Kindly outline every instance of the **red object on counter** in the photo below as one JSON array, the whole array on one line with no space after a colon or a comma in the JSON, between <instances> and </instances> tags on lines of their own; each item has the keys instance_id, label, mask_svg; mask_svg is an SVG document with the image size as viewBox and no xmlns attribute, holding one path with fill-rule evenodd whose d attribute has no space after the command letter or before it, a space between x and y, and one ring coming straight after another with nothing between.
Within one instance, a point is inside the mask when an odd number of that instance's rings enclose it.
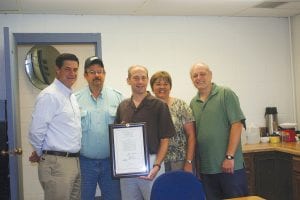
<instances>
[{"instance_id":1,"label":"red object on counter","mask_svg":"<svg viewBox=\"0 0 300 200\"><path fill-rule=\"evenodd\" d=\"M295 142L296 140L296 132L294 128L290 128L292 129L282 129L282 135L283 133L282 140L285 142Z\"/></svg>"}]
</instances>

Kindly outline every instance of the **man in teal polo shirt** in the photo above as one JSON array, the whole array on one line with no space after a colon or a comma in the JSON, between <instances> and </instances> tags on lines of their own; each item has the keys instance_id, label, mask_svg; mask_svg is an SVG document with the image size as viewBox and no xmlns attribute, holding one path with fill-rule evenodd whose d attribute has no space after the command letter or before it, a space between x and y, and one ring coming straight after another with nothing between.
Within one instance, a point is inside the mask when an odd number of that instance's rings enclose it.
<instances>
[{"instance_id":1,"label":"man in teal polo shirt","mask_svg":"<svg viewBox=\"0 0 300 200\"><path fill-rule=\"evenodd\" d=\"M81 200L95 200L95 195L97 183L99 184L101 191L101 199L108 200L120 200L121 198L119 180L113 180L111 174L111 170L109 146L109 135L108 124L114 123L117 108L123 97L119 92L111 88L104 86L104 82L106 74L102 60L95 56L93 56L86 59L84 69L84 76L88 83L88 85L76 93L77 98L81 113L82 137L80 155L81 181Z\"/></svg>"},{"instance_id":2,"label":"man in teal polo shirt","mask_svg":"<svg viewBox=\"0 0 300 200\"><path fill-rule=\"evenodd\" d=\"M224 199L248 195L246 176L240 139L243 126L245 123L245 118L241 109L237 95L229 88L219 86L212 82L212 73L207 64L201 63L197 63L192 66L190 72L191 80L198 91L197 95L193 98L190 104L192 110L196 121L197 133L197 137L199 168L201 178L204 184L207 199Z\"/></svg>"}]
</instances>

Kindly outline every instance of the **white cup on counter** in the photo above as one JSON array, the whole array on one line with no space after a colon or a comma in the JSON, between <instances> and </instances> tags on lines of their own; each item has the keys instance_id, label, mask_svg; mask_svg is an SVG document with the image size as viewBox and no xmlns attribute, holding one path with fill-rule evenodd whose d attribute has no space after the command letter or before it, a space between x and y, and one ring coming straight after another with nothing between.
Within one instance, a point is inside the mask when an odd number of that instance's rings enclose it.
<instances>
[{"instance_id":1,"label":"white cup on counter","mask_svg":"<svg viewBox=\"0 0 300 200\"><path fill-rule=\"evenodd\" d=\"M261 144L262 143L269 143L270 139L268 136L264 136L266 137L260 137Z\"/></svg>"}]
</instances>

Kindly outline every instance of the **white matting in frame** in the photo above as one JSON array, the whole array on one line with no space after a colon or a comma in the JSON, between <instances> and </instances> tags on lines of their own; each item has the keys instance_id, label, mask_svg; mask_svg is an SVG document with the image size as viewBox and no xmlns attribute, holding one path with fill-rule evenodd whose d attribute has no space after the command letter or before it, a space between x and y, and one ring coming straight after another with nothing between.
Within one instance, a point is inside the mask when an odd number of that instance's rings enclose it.
<instances>
[{"instance_id":1,"label":"white matting in frame","mask_svg":"<svg viewBox=\"0 0 300 200\"><path fill-rule=\"evenodd\" d=\"M131 177L144 176L148 175L150 170L149 165L149 156L147 144L146 127L145 123L128 123L126 124L110 124L109 127L110 145L110 149L112 165L112 174L114 178Z\"/></svg>"}]
</instances>

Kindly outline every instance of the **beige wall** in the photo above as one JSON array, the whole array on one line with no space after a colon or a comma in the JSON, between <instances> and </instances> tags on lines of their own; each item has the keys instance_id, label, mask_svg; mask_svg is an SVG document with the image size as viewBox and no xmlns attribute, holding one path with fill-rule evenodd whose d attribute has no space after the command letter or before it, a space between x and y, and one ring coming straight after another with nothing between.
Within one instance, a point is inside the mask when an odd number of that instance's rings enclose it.
<instances>
[{"instance_id":1,"label":"beige wall","mask_svg":"<svg viewBox=\"0 0 300 200\"><path fill-rule=\"evenodd\" d=\"M292 40L293 60L293 65L295 82L295 86L296 104L296 113L297 119L298 129L300 129L300 15L296 16L291 18L291 30Z\"/></svg>"}]
</instances>

